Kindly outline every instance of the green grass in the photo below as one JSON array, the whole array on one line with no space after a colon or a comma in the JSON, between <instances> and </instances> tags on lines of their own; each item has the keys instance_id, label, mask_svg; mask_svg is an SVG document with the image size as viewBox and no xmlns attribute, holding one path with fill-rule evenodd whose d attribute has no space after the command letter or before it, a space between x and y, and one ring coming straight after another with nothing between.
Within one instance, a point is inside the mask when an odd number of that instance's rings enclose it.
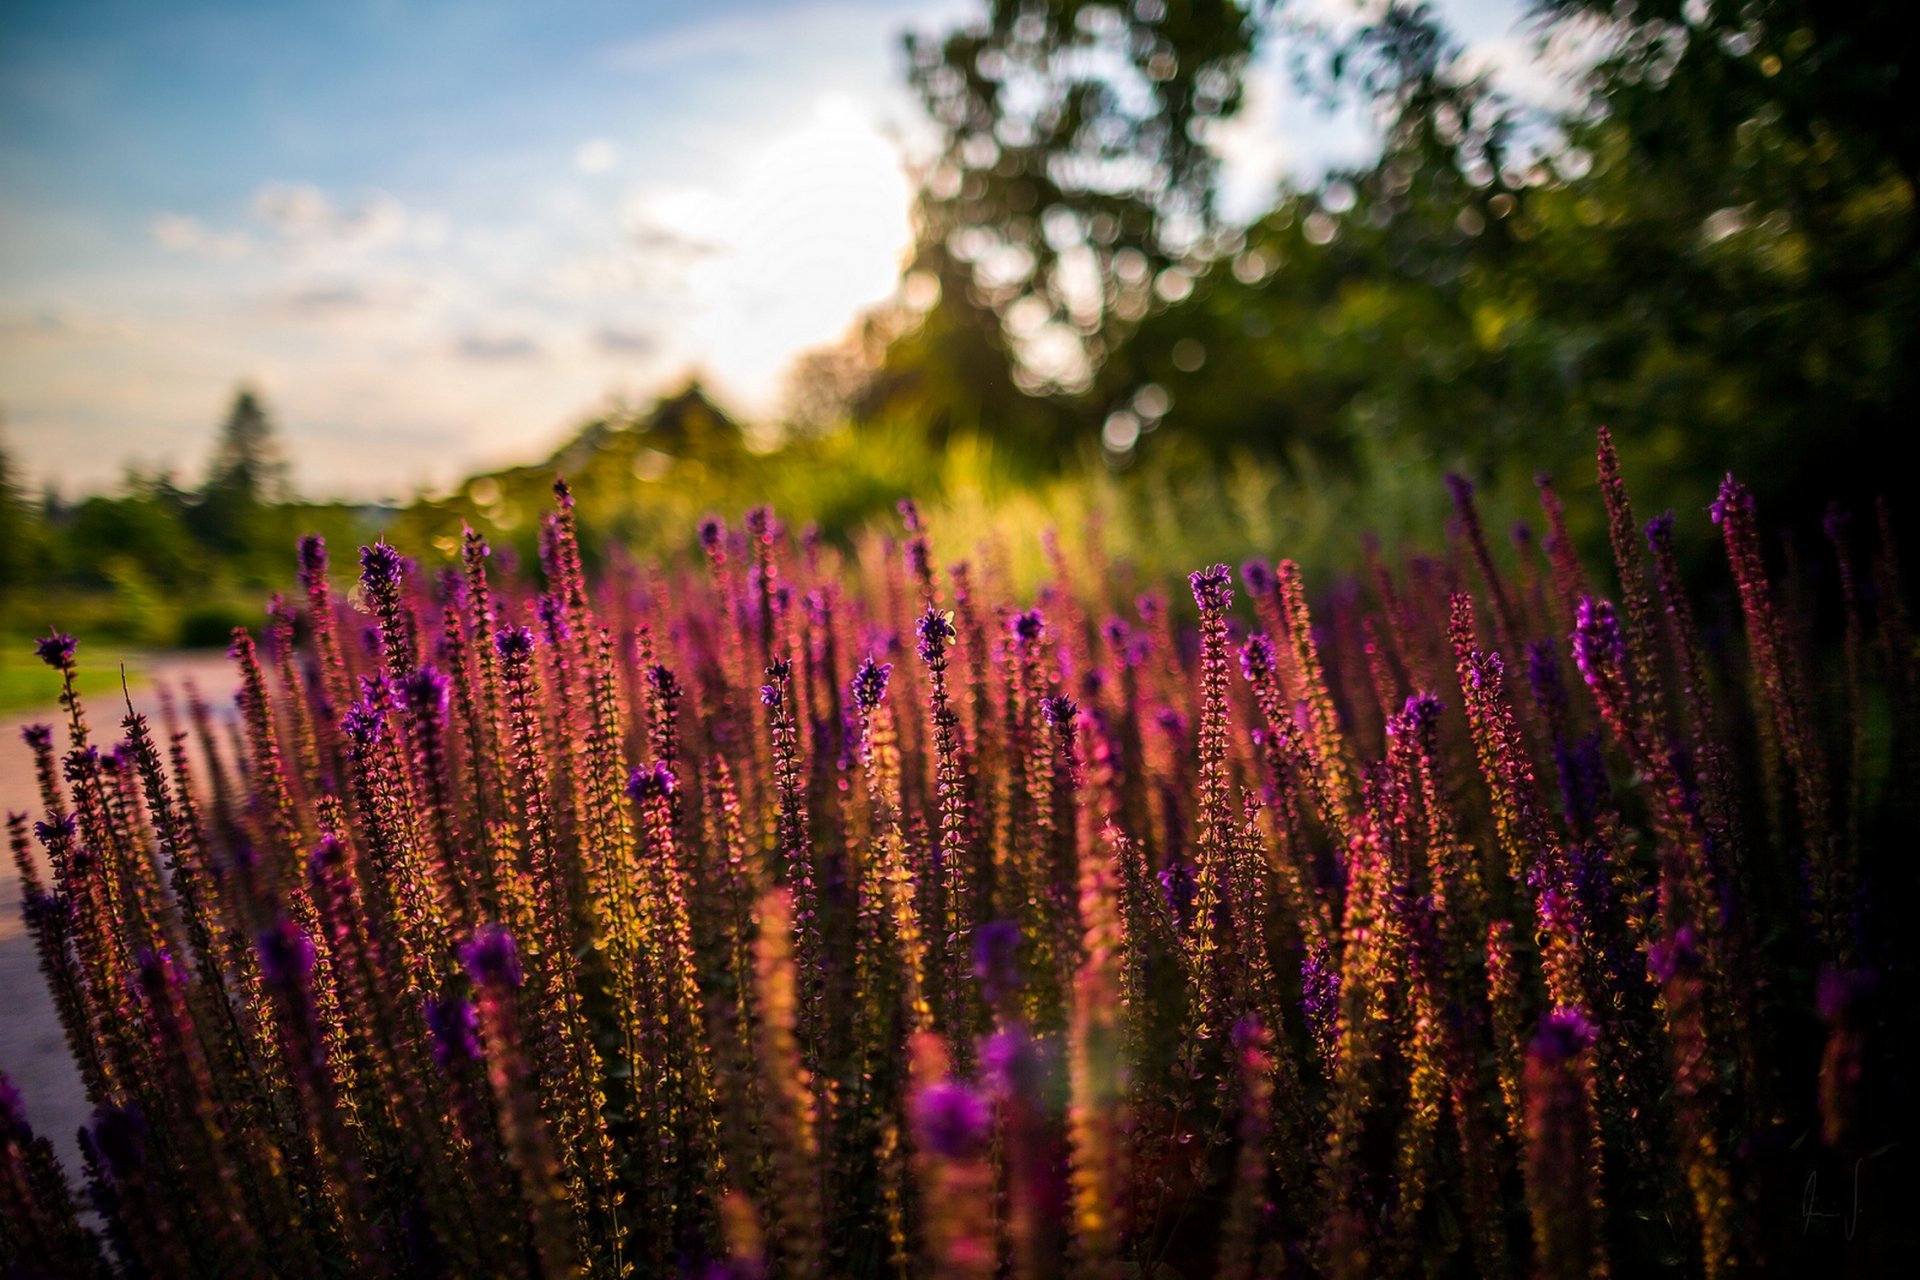
<instances>
[{"instance_id":1,"label":"green grass","mask_svg":"<svg viewBox=\"0 0 1920 1280\"><path fill-rule=\"evenodd\" d=\"M15 642L0 652L0 714L38 708L55 706L61 687L59 675L33 658L30 648ZM83 698L97 698L118 694L122 682L119 664L88 665L83 662L79 673L78 686ZM130 666L126 674L129 685L136 687L143 681L143 674ZM21 647L21 654L11 651Z\"/></svg>"}]
</instances>

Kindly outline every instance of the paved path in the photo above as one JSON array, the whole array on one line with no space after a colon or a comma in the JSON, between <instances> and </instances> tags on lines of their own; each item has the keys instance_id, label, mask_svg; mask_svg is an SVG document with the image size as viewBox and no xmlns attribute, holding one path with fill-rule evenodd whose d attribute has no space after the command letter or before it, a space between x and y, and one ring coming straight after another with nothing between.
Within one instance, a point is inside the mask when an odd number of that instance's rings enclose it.
<instances>
[{"instance_id":1,"label":"paved path","mask_svg":"<svg viewBox=\"0 0 1920 1280\"><path fill-rule=\"evenodd\" d=\"M76 1133L91 1111L39 968L37 955L21 920L19 879L0 838L0 1066L19 1088L34 1130L52 1139L71 1177L80 1169ZM135 707L159 725L155 685L165 683L177 692L191 680L212 705L228 704L235 678L222 654L195 652L126 657L128 669L142 671L146 681L132 693ZM57 706L0 716L0 813L26 811L37 821L42 816L30 754L21 740L20 730L31 723L63 724L63 714ZM114 739L125 707L115 699L89 702L88 723L96 741L104 745Z\"/></svg>"}]
</instances>

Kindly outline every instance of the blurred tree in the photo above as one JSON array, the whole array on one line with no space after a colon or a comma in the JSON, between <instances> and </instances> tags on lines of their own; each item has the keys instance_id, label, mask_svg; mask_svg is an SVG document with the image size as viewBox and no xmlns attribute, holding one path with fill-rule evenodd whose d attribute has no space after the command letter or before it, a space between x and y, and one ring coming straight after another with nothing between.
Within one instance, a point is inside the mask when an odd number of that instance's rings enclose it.
<instances>
[{"instance_id":1,"label":"blurred tree","mask_svg":"<svg viewBox=\"0 0 1920 1280\"><path fill-rule=\"evenodd\" d=\"M1248 7L1233 0L1132 0L1132 4L1055 0L991 0L985 18L936 38L908 36L909 79L941 132L941 147L922 184L915 274L938 291L923 328L890 363L898 374L944 365L961 385L922 389L947 412L948 425L978 426L1023 444L1055 444L1072 418L1018 404L1020 392L1036 396L1084 389L1116 334L1145 315L1153 297L1181 295L1216 229L1212 187L1218 160L1205 144L1207 130L1239 108L1242 68L1254 38Z\"/></svg>"},{"instance_id":2,"label":"blurred tree","mask_svg":"<svg viewBox=\"0 0 1920 1280\"><path fill-rule=\"evenodd\" d=\"M26 496L7 448L4 435L0 433L0 590L37 580L43 575L37 562L44 553L44 532L40 515Z\"/></svg>"},{"instance_id":3,"label":"blurred tree","mask_svg":"<svg viewBox=\"0 0 1920 1280\"><path fill-rule=\"evenodd\" d=\"M1859 500L1878 477L1858 464L1900 430L1920 365L1914 23L1895 0L1834 5L1808 0L1538 0L1531 17L1539 41L1588 66L1568 110L1526 109L1503 97L1426 4L1387 0L1353 23L1323 23L1324 5L1201 5L994 4L983 23L910 45L910 76L942 132L942 151L924 180L919 248L905 293L939 298L899 327L854 415L982 432L1055 460L1068 440L1102 438L1116 464L1165 450L1156 429L1220 452L1243 448L1335 465L1388 456L1491 473L1543 466L1581 477L1595 424L1614 427L1651 503L1695 504L1728 464L1754 477L1764 499L1802 517L1833 494ZM1211 217L1208 126L1233 112L1254 38L1282 41L1305 91L1370 110L1383 137L1377 160L1281 195L1272 212L1241 231Z\"/></svg>"},{"instance_id":4,"label":"blurred tree","mask_svg":"<svg viewBox=\"0 0 1920 1280\"><path fill-rule=\"evenodd\" d=\"M1884 480L1859 460L1884 449L1914 404L1920 286L1910 83L1912 38L1895 3L1612 4L1555 0L1538 8L1541 38L1600 52L1576 105L1558 118L1520 109L1493 91L1425 6L1391 4L1369 24L1304 45L1296 64L1307 87L1328 98L1351 92L1382 110L1385 142L1378 161L1288 194L1197 282L1193 296L1148 318L1117 345L1085 400L1088 426L1119 414L1121 442L1154 421L1136 410L1142 392L1171 428L1220 449L1246 445L1335 459L1367 455L1366 441L1412 444L1438 466L1552 468L1583 478L1593 427L1607 422L1624 441L1644 500L1697 507L1721 468L1736 467L1789 519L1811 516L1832 496L1862 501Z\"/></svg>"},{"instance_id":5,"label":"blurred tree","mask_svg":"<svg viewBox=\"0 0 1920 1280\"><path fill-rule=\"evenodd\" d=\"M243 553L259 546L258 521L264 506L286 500L286 468L278 450L273 424L256 391L243 385L238 391L222 427L206 479L190 512L190 528L209 548L228 553Z\"/></svg>"},{"instance_id":6,"label":"blurred tree","mask_svg":"<svg viewBox=\"0 0 1920 1280\"><path fill-rule=\"evenodd\" d=\"M152 474L129 470L120 496L96 495L83 498L66 517L61 533L65 556L79 578L96 586L111 581L109 566L133 567L145 581L172 588L208 583L219 568L197 553L185 518L189 511L182 494L165 472Z\"/></svg>"}]
</instances>

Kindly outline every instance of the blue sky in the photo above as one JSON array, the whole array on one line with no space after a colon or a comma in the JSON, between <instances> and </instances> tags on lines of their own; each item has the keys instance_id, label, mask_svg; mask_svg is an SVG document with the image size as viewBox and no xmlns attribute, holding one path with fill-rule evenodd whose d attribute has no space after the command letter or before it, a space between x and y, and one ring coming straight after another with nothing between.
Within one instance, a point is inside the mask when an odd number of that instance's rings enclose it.
<instances>
[{"instance_id":1,"label":"blue sky","mask_svg":"<svg viewBox=\"0 0 1920 1280\"><path fill-rule=\"evenodd\" d=\"M608 396L641 399L699 367L746 413L773 406L787 359L840 333L861 308L889 295L908 233L902 156L925 146L926 130L899 79L899 32L947 27L976 11L972 0L705 0L698 4L563 2L89 3L8 0L0 10L0 402L7 445L33 478L71 491L111 484L130 460L198 475L213 426L238 380L253 380L278 415L298 483L313 493L395 497L490 464L537 457ZM1224 139L1229 203L1251 213L1278 179L1364 153L1366 132L1354 119L1328 120L1296 98L1273 58L1259 69L1246 120ZM1455 0L1446 6L1491 61L1513 60L1513 0Z\"/></svg>"}]
</instances>

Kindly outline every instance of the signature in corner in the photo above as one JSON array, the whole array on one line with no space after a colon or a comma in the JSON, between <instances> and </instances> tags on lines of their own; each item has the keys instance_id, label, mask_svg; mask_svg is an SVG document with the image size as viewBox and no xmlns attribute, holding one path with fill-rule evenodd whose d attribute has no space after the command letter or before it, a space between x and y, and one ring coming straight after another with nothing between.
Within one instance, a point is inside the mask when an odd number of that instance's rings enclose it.
<instances>
[{"instance_id":1,"label":"signature in corner","mask_svg":"<svg viewBox=\"0 0 1920 1280\"><path fill-rule=\"evenodd\" d=\"M1862 1160L1855 1159L1852 1170L1851 1200L1845 1211L1822 1209L1819 1195L1818 1172L1811 1172L1804 1186L1801 1202L1801 1214L1803 1222L1803 1237L1810 1232L1816 1220L1840 1221L1844 1239L1849 1242L1854 1239L1860 1214L1859 1185Z\"/></svg>"}]
</instances>

